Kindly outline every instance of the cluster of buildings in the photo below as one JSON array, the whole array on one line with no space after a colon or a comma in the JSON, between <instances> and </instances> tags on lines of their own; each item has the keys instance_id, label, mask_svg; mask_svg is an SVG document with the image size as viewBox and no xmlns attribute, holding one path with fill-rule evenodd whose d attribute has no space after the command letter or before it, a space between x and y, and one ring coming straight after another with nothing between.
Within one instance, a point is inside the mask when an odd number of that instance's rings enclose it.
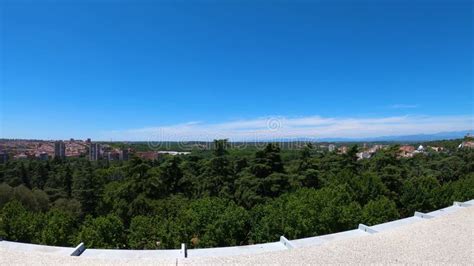
<instances>
[{"instance_id":1,"label":"cluster of buildings","mask_svg":"<svg viewBox=\"0 0 474 266\"><path fill-rule=\"evenodd\" d=\"M148 160L154 160L166 155L187 155L191 152L167 151L157 151L135 152L129 148L124 148L120 149L111 147L110 145L93 142L89 139L85 140L86 141L70 139L69 141L54 141L32 140L0 140L0 163L5 163L12 157L15 159L20 159L35 158L41 160L48 160L51 158L58 158L63 159L67 157L86 157L92 161L96 161L100 159L111 160L121 160L125 161L129 159L131 153L140 158ZM417 147L410 145L404 145L399 147L399 156L405 158L410 158L418 154L425 154L429 151L434 152L441 152L445 149L443 147L429 146L425 148L422 144ZM364 144L362 150L356 154L359 160L371 158L377 151L389 146L377 144L370 146ZM319 148L326 149L330 152L336 152L340 154L346 154L350 148L344 145L340 146L333 144L327 144L325 145L319 145ZM457 148L474 148L474 137L468 134Z\"/></svg>"},{"instance_id":2,"label":"cluster of buildings","mask_svg":"<svg viewBox=\"0 0 474 266\"><path fill-rule=\"evenodd\" d=\"M69 141L51 141L29 140L2 140L0 144L0 163L4 163L10 159L31 159L48 160L54 158L63 159L67 157L81 157L85 156L93 162L102 158L109 160L129 160L130 149L119 149L113 148L106 144L102 145L98 143L93 143L90 139L84 140L86 141L70 139Z\"/></svg>"},{"instance_id":3,"label":"cluster of buildings","mask_svg":"<svg viewBox=\"0 0 474 266\"><path fill-rule=\"evenodd\" d=\"M72 140L59 142L38 140L0 140L0 162L10 159L34 159L47 160L57 155L61 157L79 157L86 153L87 149L87 145L84 141L71 139Z\"/></svg>"},{"instance_id":4,"label":"cluster of buildings","mask_svg":"<svg viewBox=\"0 0 474 266\"><path fill-rule=\"evenodd\" d=\"M108 145L102 145L98 143L90 143L89 150L89 154L88 156L91 161L96 161L100 159L105 159L110 161L115 160L121 160L125 161L129 160L129 156L131 150L127 148L123 149L117 149L112 148Z\"/></svg>"},{"instance_id":5,"label":"cluster of buildings","mask_svg":"<svg viewBox=\"0 0 474 266\"><path fill-rule=\"evenodd\" d=\"M379 150L388 147L388 145L384 145L376 144L369 147L368 144L364 143L361 151L356 154L359 160L362 159L367 159L369 158L375 153ZM326 148L330 152L336 152L340 154L345 154L349 151L349 147L345 145L338 147L334 144L330 144L326 146L319 146L322 148Z\"/></svg>"},{"instance_id":6,"label":"cluster of buildings","mask_svg":"<svg viewBox=\"0 0 474 266\"><path fill-rule=\"evenodd\" d=\"M399 157L410 158L417 154L425 154L429 151L434 152L441 152L445 149L443 147L431 146L425 148L422 144L417 147L410 145L404 145L399 147ZM383 145L377 144L369 147L365 143L362 150L356 154L359 160L372 158L371 157L378 151L386 148L390 145ZM333 144L328 144L328 151L333 152L337 151L340 154L346 154L348 151L348 146L344 146L337 147ZM474 141L469 142L465 141L459 145L459 148L467 147L470 148L474 148Z\"/></svg>"},{"instance_id":7,"label":"cluster of buildings","mask_svg":"<svg viewBox=\"0 0 474 266\"><path fill-rule=\"evenodd\" d=\"M377 151L385 148L389 146L387 145L381 145L377 144L369 148L368 149L365 143L364 146L363 151L359 152L356 154L359 160L364 159L368 159L372 157L372 155L376 153Z\"/></svg>"},{"instance_id":8,"label":"cluster of buildings","mask_svg":"<svg viewBox=\"0 0 474 266\"><path fill-rule=\"evenodd\" d=\"M424 154L426 151L425 147L423 145L419 145L418 148L413 147L415 146L409 145L404 145L399 148L399 156L402 157L406 158L410 158L417 154ZM444 149L441 147L428 147L434 151L441 151Z\"/></svg>"},{"instance_id":9,"label":"cluster of buildings","mask_svg":"<svg viewBox=\"0 0 474 266\"><path fill-rule=\"evenodd\" d=\"M464 139L464 141L457 147L460 148L474 148L474 136L471 134L467 134Z\"/></svg>"},{"instance_id":10,"label":"cluster of buildings","mask_svg":"<svg viewBox=\"0 0 474 266\"><path fill-rule=\"evenodd\" d=\"M92 161L96 161L100 159L115 160L129 160L129 149L115 149L106 144L102 145L98 143L92 143L89 138L86 142L87 144L87 157ZM54 157L63 159L66 158L66 144L62 141L57 141L54 143L55 147Z\"/></svg>"},{"instance_id":11,"label":"cluster of buildings","mask_svg":"<svg viewBox=\"0 0 474 266\"><path fill-rule=\"evenodd\" d=\"M4 163L11 159L19 160L22 159L30 159L47 160L55 158L64 159L70 157L86 157L93 162L102 159L112 161L128 161L132 153L138 157L151 160L157 159L165 155L187 155L191 152L168 151L159 151L137 152L129 148L115 148L107 144L93 142L89 139L85 140L77 140L71 139L67 141L17 140L0 140L0 163Z\"/></svg>"},{"instance_id":12,"label":"cluster of buildings","mask_svg":"<svg viewBox=\"0 0 474 266\"><path fill-rule=\"evenodd\" d=\"M459 148L474 148L474 141L465 141L461 143L458 147Z\"/></svg>"}]
</instances>

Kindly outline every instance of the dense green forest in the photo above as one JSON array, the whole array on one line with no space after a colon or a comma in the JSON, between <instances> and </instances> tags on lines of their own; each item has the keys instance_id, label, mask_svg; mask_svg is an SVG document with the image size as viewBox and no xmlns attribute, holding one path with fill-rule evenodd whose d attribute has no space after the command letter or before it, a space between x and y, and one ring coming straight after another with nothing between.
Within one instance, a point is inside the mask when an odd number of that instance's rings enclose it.
<instances>
[{"instance_id":1,"label":"dense green forest","mask_svg":"<svg viewBox=\"0 0 474 266\"><path fill-rule=\"evenodd\" d=\"M356 228L359 223L371 225L413 215L414 210L425 212L451 205L453 201L463 201L474 198L474 149L456 149L457 145L449 141L437 143L447 148L442 152L429 152L409 158L399 158L399 148L396 144L379 151L371 159L357 160L358 146L352 146L346 154L319 151L309 144L300 149L281 149L277 144L268 144L260 149L229 149L225 140L215 141L212 150L194 151L191 155L169 156L153 161L146 161L136 158L126 161L105 161L91 162L84 158L42 161L37 160L11 161L0 166L0 236L7 240L65 246L73 246L83 241L89 248L123 248L142 249L179 248L181 242L191 247L216 247L277 241L282 234L291 239L326 234Z\"/></svg>"}]
</instances>

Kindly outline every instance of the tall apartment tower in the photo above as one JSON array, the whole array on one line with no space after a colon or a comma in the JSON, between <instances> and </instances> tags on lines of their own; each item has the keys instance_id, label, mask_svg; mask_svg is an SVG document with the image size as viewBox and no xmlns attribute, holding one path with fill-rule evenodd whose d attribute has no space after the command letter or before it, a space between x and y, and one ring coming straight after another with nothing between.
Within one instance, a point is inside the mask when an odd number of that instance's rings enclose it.
<instances>
[{"instance_id":1,"label":"tall apartment tower","mask_svg":"<svg viewBox=\"0 0 474 266\"><path fill-rule=\"evenodd\" d=\"M119 155L119 159L122 160L126 161L130 158L129 157L128 149L122 149Z\"/></svg>"},{"instance_id":2,"label":"tall apartment tower","mask_svg":"<svg viewBox=\"0 0 474 266\"><path fill-rule=\"evenodd\" d=\"M8 153L6 152L2 152L4 151L0 152L0 163L2 163L2 164L7 162L8 160Z\"/></svg>"},{"instance_id":3,"label":"tall apartment tower","mask_svg":"<svg viewBox=\"0 0 474 266\"><path fill-rule=\"evenodd\" d=\"M89 159L92 161L97 161L99 159L100 155L100 144L96 143L91 143L89 147Z\"/></svg>"},{"instance_id":4,"label":"tall apartment tower","mask_svg":"<svg viewBox=\"0 0 474 266\"><path fill-rule=\"evenodd\" d=\"M64 159L66 156L66 150L65 143L62 141L56 141L55 144L55 150L54 157L57 158Z\"/></svg>"}]
</instances>

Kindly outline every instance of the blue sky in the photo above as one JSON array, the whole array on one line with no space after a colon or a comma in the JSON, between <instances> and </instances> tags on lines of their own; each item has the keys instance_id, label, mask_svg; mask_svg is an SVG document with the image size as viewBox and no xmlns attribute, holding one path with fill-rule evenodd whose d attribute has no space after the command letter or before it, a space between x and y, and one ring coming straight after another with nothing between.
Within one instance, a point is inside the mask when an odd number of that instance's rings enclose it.
<instances>
[{"instance_id":1,"label":"blue sky","mask_svg":"<svg viewBox=\"0 0 474 266\"><path fill-rule=\"evenodd\" d=\"M354 137L424 133L473 129L473 5L471 1L292 1L203 1L103 1L16 1L1 1L1 93L0 97L1 117L0 137L57 139L82 138L125 140L146 140L162 134L168 139L229 137L236 140L256 135L265 136L278 133L280 137Z\"/></svg>"}]
</instances>

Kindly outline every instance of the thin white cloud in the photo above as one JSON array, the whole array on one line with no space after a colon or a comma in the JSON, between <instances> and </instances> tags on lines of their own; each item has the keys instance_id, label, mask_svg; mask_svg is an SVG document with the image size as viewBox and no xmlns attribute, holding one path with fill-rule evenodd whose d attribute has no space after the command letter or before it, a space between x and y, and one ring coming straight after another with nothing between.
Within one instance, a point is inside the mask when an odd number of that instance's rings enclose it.
<instances>
[{"instance_id":1,"label":"thin white cloud","mask_svg":"<svg viewBox=\"0 0 474 266\"><path fill-rule=\"evenodd\" d=\"M474 129L474 118L469 115L459 115L455 116L397 116L373 118L336 118L313 116L292 118L283 116L266 117L244 120L238 120L219 123L194 122L164 126L102 132L100 138L105 139L139 141L188 141L193 140L210 141L217 138L227 138L233 141L239 141L243 140L254 141L287 138L355 138L385 136L392 135L428 134L451 131L470 130Z\"/></svg>"},{"instance_id":2,"label":"thin white cloud","mask_svg":"<svg viewBox=\"0 0 474 266\"><path fill-rule=\"evenodd\" d=\"M388 106L393 109L412 109L417 108L420 106L417 104L395 104Z\"/></svg>"}]
</instances>

